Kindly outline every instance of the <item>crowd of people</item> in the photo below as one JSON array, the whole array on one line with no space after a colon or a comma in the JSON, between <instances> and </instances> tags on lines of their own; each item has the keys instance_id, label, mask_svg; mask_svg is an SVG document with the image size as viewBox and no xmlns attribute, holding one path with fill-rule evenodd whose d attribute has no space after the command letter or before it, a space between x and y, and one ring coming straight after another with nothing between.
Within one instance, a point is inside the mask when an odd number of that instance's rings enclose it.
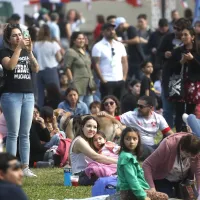
<instances>
[{"instance_id":1,"label":"crowd of people","mask_svg":"<svg viewBox=\"0 0 200 200\"><path fill-rule=\"evenodd\" d=\"M200 185L199 159L200 147L200 117L199 113L200 95L200 43L199 39L200 29L200 20L195 21L193 26L191 13L187 12L185 18L180 18L177 10L172 11L172 22L164 18L159 20L158 27L155 31L150 28L146 14L140 14L137 18L137 26L128 23L124 17L111 15L105 20L103 15L98 15L93 40L89 41L86 35L80 31L80 25L85 22L84 17L75 10L69 10L66 16L54 12L50 14L48 10L42 8L37 19L26 16L26 26L20 24L20 18L19 14L13 14L4 28L3 39L3 47L0 51L0 63L3 67L4 77L4 83L1 92L0 139L3 138L7 153L0 153L0 187L9 187L8 182L20 185L22 175L29 177L38 177L30 169L36 162L44 160L47 152L55 152L59 145L61 139L72 138L68 153L69 157L67 164L71 166L73 174L79 176L79 185L93 185L98 178L102 176L118 175L118 190L122 200L142 199L147 200L168 199L168 197L181 198L179 183L187 178L193 180L195 175L198 192ZM22 199L26 199L22 191L10 186ZM16 172L17 181L12 181L7 174ZM156 144L155 139L160 130L163 138ZM0 198L7 195L4 190L0 189ZM139 161L144 162L141 167ZM54 159L53 153L51 159Z\"/></svg>"}]
</instances>

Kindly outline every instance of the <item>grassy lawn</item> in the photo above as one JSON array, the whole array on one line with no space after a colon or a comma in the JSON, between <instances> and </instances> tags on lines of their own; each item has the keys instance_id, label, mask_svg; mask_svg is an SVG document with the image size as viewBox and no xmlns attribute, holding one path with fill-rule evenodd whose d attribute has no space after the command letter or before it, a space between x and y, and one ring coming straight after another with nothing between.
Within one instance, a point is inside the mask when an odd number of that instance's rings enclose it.
<instances>
[{"instance_id":1,"label":"grassy lawn","mask_svg":"<svg viewBox=\"0 0 200 200\"><path fill-rule=\"evenodd\" d=\"M23 188L30 200L49 200L47 199L63 200L66 198L86 198L91 197L91 187L85 187L81 186L75 187L70 187L64 186L64 174L63 169L57 168L47 168L45 169L33 169L33 171L37 174L38 178L24 178ZM154 141L157 143L162 139L162 134L160 132Z\"/></svg>"},{"instance_id":2,"label":"grassy lawn","mask_svg":"<svg viewBox=\"0 0 200 200\"><path fill-rule=\"evenodd\" d=\"M44 169L33 169L33 171L37 174L38 178L24 178L23 188L25 192L29 198L29 200L46 200L51 199L62 200L66 198L86 198L91 196L91 187L85 187L81 186L75 187L70 187L64 186L64 176L63 169L58 168L54 168L50 169L51 168L48 168Z\"/></svg>"}]
</instances>

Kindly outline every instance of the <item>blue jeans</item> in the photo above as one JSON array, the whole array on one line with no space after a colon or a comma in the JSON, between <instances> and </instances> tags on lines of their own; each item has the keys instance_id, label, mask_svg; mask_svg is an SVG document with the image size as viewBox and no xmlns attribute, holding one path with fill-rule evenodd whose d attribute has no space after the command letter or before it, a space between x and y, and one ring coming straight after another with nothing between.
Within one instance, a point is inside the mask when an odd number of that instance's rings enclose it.
<instances>
[{"instance_id":1,"label":"blue jeans","mask_svg":"<svg viewBox=\"0 0 200 200\"><path fill-rule=\"evenodd\" d=\"M79 100L82 101L87 104L87 105L89 109L90 104L94 101L93 99L93 95L85 95L83 96L79 96Z\"/></svg>"},{"instance_id":2,"label":"blue jeans","mask_svg":"<svg viewBox=\"0 0 200 200\"><path fill-rule=\"evenodd\" d=\"M200 138L200 119L197 119L195 115L194 114L190 114L187 119L188 124L192 130L192 131L194 134L195 135L199 138Z\"/></svg>"},{"instance_id":3,"label":"blue jeans","mask_svg":"<svg viewBox=\"0 0 200 200\"><path fill-rule=\"evenodd\" d=\"M59 136L60 134L64 137L62 138L66 138L65 135L66 134L62 131L60 131L60 133L55 134L51 139L51 140L44 145L45 147L50 149L50 148L54 146L54 145L59 146L60 140L61 137Z\"/></svg>"},{"instance_id":4,"label":"blue jeans","mask_svg":"<svg viewBox=\"0 0 200 200\"><path fill-rule=\"evenodd\" d=\"M45 93L44 92L46 85L50 83L55 83L60 90L59 76L58 75L57 67L53 67L55 68L48 68L44 70L39 71L37 75L37 80L38 94L37 92L38 96L38 106L41 108L44 104Z\"/></svg>"},{"instance_id":5,"label":"blue jeans","mask_svg":"<svg viewBox=\"0 0 200 200\"><path fill-rule=\"evenodd\" d=\"M169 101L165 95L164 94L163 89L162 87L161 100L162 98L163 112L163 116L167 122L171 129L172 128L174 127L174 117L175 105L174 103Z\"/></svg>"},{"instance_id":6,"label":"blue jeans","mask_svg":"<svg viewBox=\"0 0 200 200\"><path fill-rule=\"evenodd\" d=\"M16 156L17 150L17 139L19 135L19 152L22 164L27 165L29 164L30 144L29 136L30 134L30 130L32 122L34 106L34 97L33 93L3 93L1 97L1 103L3 112L6 120L8 132L6 142L6 151L10 153L15 156Z\"/></svg>"}]
</instances>

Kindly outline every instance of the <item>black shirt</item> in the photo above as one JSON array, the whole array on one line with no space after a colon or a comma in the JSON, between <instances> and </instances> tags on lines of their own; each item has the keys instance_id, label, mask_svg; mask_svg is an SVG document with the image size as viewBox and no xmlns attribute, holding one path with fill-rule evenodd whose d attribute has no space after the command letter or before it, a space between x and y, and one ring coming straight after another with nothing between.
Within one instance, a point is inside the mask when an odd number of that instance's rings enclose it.
<instances>
[{"instance_id":1,"label":"black shirt","mask_svg":"<svg viewBox=\"0 0 200 200\"><path fill-rule=\"evenodd\" d=\"M14 184L4 181L0 181L0 200L28 200L28 199L22 189L18 186Z\"/></svg>"},{"instance_id":2,"label":"black shirt","mask_svg":"<svg viewBox=\"0 0 200 200\"><path fill-rule=\"evenodd\" d=\"M136 64L140 64L144 59L144 55L140 46L140 44L132 44L128 45L128 50L129 60L133 61L135 65ZM135 38L137 35L138 37L137 29L135 27L131 26L129 26L126 32L127 36L127 37L129 40Z\"/></svg>"},{"instance_id":3,"label":"black shirt","mask_svg":"<svg viewBox=\"0 0 200 200\"><path fill-rule=\"evenodd\" d=\"M141 83L141 87L140 96L144 96L145 95L145 91L148 90L149 90L149 96L155 97L154 87L153 83L150 78L146 77L148 76L143 76Z\"/></svg>"},{"instance_id":4,"label":"black shirt","mask_svg":"<svg viewBox=\"0 0 200 200\"><path fill-rule=\"evenodd\" d=\"M23 50L22 50L20 54L19 59L17 65L14 70L8 70L2 65L3 67L4 72L6 76L5 77L5 85L3 91L3 93L32 93L33 91L32 86L31 71L30 66L30 62L27 51ZM0 51L0 63L2 64L2 59L6 57L7 57L11 58L14 52L14 51L5 48Z\"/></svg>"}]
</instances>

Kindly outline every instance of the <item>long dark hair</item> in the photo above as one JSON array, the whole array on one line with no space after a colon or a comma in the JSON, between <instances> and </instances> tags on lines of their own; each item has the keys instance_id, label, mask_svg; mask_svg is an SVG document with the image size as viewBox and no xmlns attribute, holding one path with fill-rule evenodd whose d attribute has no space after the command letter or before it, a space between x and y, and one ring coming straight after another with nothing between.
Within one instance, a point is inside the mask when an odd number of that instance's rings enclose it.
<instances>
[{"instance_id":1,"label":"long dark hair","mask_svg":"<svg viewBox=\"0 0 200 200\"><path fill-rule=\"evenodd\" d=\"M118 98L113 95L108 95L106 96L105 96L101 102L101 111L105 111L105 107L104 104L106 100L110 98L111 99L114 101L117 107L116 106L115 114L116 116L120 115L121 111L120 113L120 104L118 99L116 99Z\"/></svg>"},{"instance_id":2,"label":"long dark hair","mask_svg":"<svg viewBox=\"0 0 200 200\"><path fill-rule=\"evenodd\" d=\"M126 146L124 142L124 139L127 134L127 133L131 132L135 132L137 134L138 138L138 142L137 146L135 150L135 155L136 155L138 160L140 160L141 154L141 139L140 134L138 129L134 127L126 127L122 132L121 136L120 143L121 148L119 154L123 151L127 152L131 152L130 151Z\"/></svg>"},{"instance_id":3,"label":"long dark hair","mask_svg":"<svg viewBox=\"0 0 200 200\"><path fill-rule=\"evenodd\" d=\"M106 136L104 132L98 130L96 134L100 135L100 136L106 140ZM92 147L96 152L100 151L94 146L94 136L92 139Z\"/></svg>"},{"instance_id":4,"label":"long dark hair","mask_svg":"<svg viewBox=\"0 0 200 200\"><path fill-rule=\"evenodd\" d=\"M75 118L76 123L75 121L73 124L75 131L75 137L81 136L82 137L87 141L88 141L90 146L92 147L93 142L92 138L86 138L84 134L82 128L83 130L83 128L87 122L87 121L92 119L92 120L96 121L97 125L97 132L99 131L100 127L100 126L96 118L90 115L83 118L85 119L82 119L81 116L74 117L78 119L78 120L77 122Z\"/></svg>"},{"instance_id":5,"label":"long dark hair","mask_svg":"<svg viewBox=\"0 0 200 200\"><path fill-rule=\"evenodd\" d=\"M51 41L49 42L53 41L51 39L50 29L48 25L46 24L44 24L40 29L38 33L37 40L38 41Z\"/></svg>"},{"instance_id":6,"label":"long dark hair","mask_svg":"<svg viewBox=\"0 0 200 200\"><path fill-rule=\"evenodd\" d=\"M195 156L196 155L199 153L200 153L200 141L198 137L192 134L189 134L184 136L180 139L177 150L178 159L178 162L180 162L180 151L182 150L188 153L190 153Z\"/></svg>"},{"instance_id":7,"label":"long dark hair","mask_svg":"<svg viewBox=\"0 0 200 200\"><path fill-rule=\"evenodd\" d=\"M18 29L22 32L21 28L20 28L19 24L7 24L4 29L3 37L3 41L7 43L6 44L10 45L10 42L9 42L12 32L13 29Z\"/></svg>"},{"instance_id":8,"label":"long dark hair","mask_svg":"<svg viewBox=\"0 0 200 200\"><path fill-rule=\"evenodd\" d=\"M84 33L80 32L73 32L71 36L70 43L70 47L71 49L74 45L74 41L78 38L79 35L84 35Z\"/></svg>"}]
</instances>

